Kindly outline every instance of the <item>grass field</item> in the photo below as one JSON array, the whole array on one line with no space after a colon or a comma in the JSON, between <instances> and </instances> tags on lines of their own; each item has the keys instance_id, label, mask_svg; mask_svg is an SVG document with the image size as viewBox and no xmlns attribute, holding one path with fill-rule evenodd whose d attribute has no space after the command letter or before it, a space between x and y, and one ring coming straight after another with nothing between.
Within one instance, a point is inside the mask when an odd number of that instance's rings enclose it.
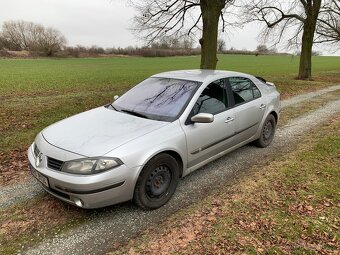
<instances>
[{"instance_id":1,"label":"grass field","mask_svg":"<svg viewBox=\"0 0 340 255\"><path fill-rule=\"evenodd\" d=\"M198 68L200 59L198 55L191 57L151 58L132 57L118 58L58 59L4 59L0 60L0 96L9 96L13 93L20 95L49 95L53 92L56 93L77 92L100 91L104 90L112 95L125 90L130 86L150 75L163 71ZM261 56L221 55L219 58L218 69L227 70L234 70L262 76L282 85L286 83L291 79L295 77L298 67L298 57L286 56ZM317 78L320 73L329 72L332 76L332 71L340 71L340 57L314 57L313 62L313 70Z\"/></svg>"},{"instance_id":2,"label":"grass field","mask_svg":"<svg viewBox=\"0 0 340 255\"><path fill-rule=\"evenodd\" d=\"M200 60L198 55L191 57L150 58L134 57L99 58L65 59L0 59L0 183L9 183L13 175L8 176L4 173L18 168L18 164L12 165L13 161L21 160L20 167L26 166L24 152L39 131L51 123L71 115L110 102L115 94L121 94L136 83L153 74L163 71L198 68ZM313 57L313 81L301 81L295 80L298 68L298 57L286 56L259 56L219 55L218 69L227 70L234 70L262 76L268 80L275 82L283 97L332 85L340 83L340 57Z\"/></svg>"}]
</instances>

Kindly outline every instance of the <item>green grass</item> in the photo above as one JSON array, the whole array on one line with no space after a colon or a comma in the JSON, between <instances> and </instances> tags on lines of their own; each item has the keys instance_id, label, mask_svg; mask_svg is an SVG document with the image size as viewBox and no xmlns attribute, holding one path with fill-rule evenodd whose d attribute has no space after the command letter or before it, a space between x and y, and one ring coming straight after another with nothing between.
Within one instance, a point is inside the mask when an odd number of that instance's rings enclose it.
<instances>
[{"instance_id":1,"label":"green grass","mask_svg":"<svg viewBox=\"0 0 340 255\"><path fill-rule=\"evenodd\" d=\"M52 91L64 92L75 91L96 91L102 88L112 94L125 90L130 86L150 75L163 71L199 68L200 56L193 56L191 57L151 58L132 57L122 58L96 58L74 59L0 59L0 95L11 95L13 92L21 94L31 93L36 95L47 94ZM284 77L289 78L296 76L298 65L298 57L286 56L253 56L231 55L219 55L218 69L239 71L276 79ZM313 57L313 71L316 73L338 71L340 70L340 57Z\"/></svg>"}]
</instances>

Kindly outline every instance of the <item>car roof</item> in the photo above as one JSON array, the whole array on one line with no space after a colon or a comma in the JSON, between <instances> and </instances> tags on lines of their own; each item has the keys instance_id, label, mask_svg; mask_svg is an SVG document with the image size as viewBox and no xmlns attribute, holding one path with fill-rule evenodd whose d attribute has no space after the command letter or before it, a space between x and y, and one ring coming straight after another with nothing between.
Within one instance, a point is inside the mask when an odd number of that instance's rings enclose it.
<instances>
[{"instance_id":1,"label":"car roof","mask_svg":"<svg viewBox=\"0 0 340 255\"><path fill-rule=\"evenodd\" d=\"M186 80L196 81L204 83L205 82L210 82L215 80L229 77L238 76L251 78L255 77L251 75L232 71L214 70L196 69L194 70L182 70L165 72L153 75L152 77L165 78L181 79Z\"/></svg>"}]
</instances>

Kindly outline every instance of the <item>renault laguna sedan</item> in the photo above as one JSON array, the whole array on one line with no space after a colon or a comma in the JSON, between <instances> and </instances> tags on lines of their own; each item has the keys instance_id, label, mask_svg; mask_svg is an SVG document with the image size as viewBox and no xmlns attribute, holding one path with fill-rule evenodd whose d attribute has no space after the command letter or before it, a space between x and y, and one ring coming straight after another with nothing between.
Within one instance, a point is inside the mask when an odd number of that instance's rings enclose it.
<instances>
[{"instance_id":1,"label":"renault laguna sedan","mask_svg":"<svg viewBox=\"0 0 340 255\"><path fill-rule=\"evenodd\" d=\"M262 78L236 72L201 70L187 70L168 72L154 75L138 84L120 97L116 97L113 103L81 113L53 124L39 133L28 151L31 172L47 192L64 201L83 208L97 208L131 200L145 210L157 209L167 203L174 193L180 178L235 149L252 142L261 147L266 147L272 142L279 117L280 107L279 95L273 83L268 83Z\"/></svg>"}]
</instances>

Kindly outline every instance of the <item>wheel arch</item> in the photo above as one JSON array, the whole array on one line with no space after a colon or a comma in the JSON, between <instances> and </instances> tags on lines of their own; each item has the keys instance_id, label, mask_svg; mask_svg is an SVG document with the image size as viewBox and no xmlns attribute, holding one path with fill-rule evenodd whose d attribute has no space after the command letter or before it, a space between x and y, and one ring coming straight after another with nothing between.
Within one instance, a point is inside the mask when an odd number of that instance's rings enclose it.
<instances>
[{"instance_id":1,"label":"wheel arch","mask_svg":"<svg viewBox=\"0 0 340 255\"><path fill-rule=\"evenodd\" d=\"M179 153L173 150L168 150L160 152L153 156L153 157L159 154L164 153L168 154L174 158L176 159L174 160L176 160L179 167L179 176L182 177L183 173L183 160Z\"/></svg>"},{"instance_id":2,"label":"wheel arch","mask_svg":"<svg viewBox=\"0 0 340 255\"><path fill-rule=\"evenodd\" d=\"M268 116L273 115L276 123L275 123L277 128L277 124L279 119L279 115L276 110L275 110L273 106L271 106L268 110L264 116L263 114L263 119L261 120L259 128L255 135L254 134L253 141L258 139L259 138L261 134L261 130L263 125L265 121L268 117Z\"/></svg>"},{"instance_id":3,"label":"wheel arch","mask_svg":"<svg viewBox=\"0 0 340 255\"><path fill-rule=\"evenodd\" d=\"M173 149L165 149L161 150L158 150L152 153L146 157L143 161L144 162L140 168L140 169L138 172L135 176L134 185L136 184L137 180L145 166L151 159L160 154L164 153L168 154L174 158L177 162L179 167L179 176L182 177L184 169L184 160L181 156L179 152Z\"/></svg>"},{"instance_id":4,"label":"wheel arch","mask_svg":"<svg viewBox=\"0 0 340 255\"><path fill-rule=\"evenodd\" d=\"M277 126L279 116L278 115L276 112L277 111L272 110L268 115L269 117L269 115L273 115L275 119L275 123Z\"/></svg>"}]
</instances>

